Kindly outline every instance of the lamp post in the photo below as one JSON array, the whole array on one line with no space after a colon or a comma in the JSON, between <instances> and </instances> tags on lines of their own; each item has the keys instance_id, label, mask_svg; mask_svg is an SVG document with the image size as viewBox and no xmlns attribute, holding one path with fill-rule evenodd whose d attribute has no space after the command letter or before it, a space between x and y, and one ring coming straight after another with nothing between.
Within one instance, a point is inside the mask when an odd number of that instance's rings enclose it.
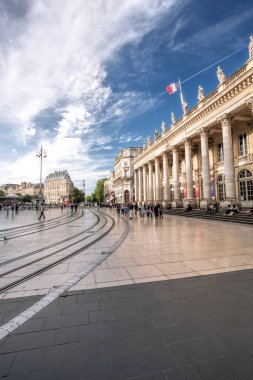
<instances>
[{"instance_id":1,"label":"lamp post","mask_svg":"<svg viewBox=\"0 0 253 380\"><path fill-rule=\"evenodd\" d=\"M43 199L42 184L42 160L47 157L46 154L45 149L44 151L42 145L40 149L36 154L36 157L40 158L40 184L39 199L41 200Z\"/></svg>"},{"instance_id":2,"label":"lamp post","mask_svg":"<svg viewBox=\"0 0 253 380\"><path fill-rule=\"evenodd\" d=\"M84 205L86 203L85 200L85 180L83 180L83 185L84 199Z\"/></svg>"}]
</instances>

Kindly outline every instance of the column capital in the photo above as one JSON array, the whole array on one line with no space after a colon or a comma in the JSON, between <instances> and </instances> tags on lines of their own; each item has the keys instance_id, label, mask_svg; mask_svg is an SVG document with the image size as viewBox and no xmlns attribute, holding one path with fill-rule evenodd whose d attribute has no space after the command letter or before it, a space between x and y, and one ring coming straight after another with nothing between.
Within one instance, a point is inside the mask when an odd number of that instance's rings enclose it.
<instances>
[{"instance_id":1,"label":"column capital","mask_svg":"<svg viewBox=\"0 0 253 380\"><path fill-rule=\"evenodd\" d=\"M201 136L202 137L207 137L209 132L208 128L201 128L197 130L197 134Z\"/></svg>"},{"instance_id":2,"label":"column capital","mask_svg":"<svg viewBox=\"0 0 253 380\"><path fill-rule=\"evenodd\" d=\"M191 139L188 137L187 137L183 139L184 143L185 143L185 147L191 147Z\"/></svg>"},{"instance_id":3,"label":"column capital","mask_svg":"<svg viewBox=\"0 0 253 380\"><path fill-rule=\"evenodd\" d=\"M221 127L231 126L232 118L231 114L225 113L217 119L218 123L220 123Z\"/></svg>"},{"instance_id":4,"label":"column capital","mask_svg":"<svg viewBox=\"0 0 253 380\"><path fill-rule=\"evenodd\" d=\"M177 153L178 152L178 148L177 145L172 145L171 148L173 153Z\"/></svg>"},{"instance_id":5,"label":"column capital","mask_svg":"<svg viewBox=\"0 0 253 380\"><path fill-rule=\"evenodd\" d=\"M168 157L168 151L166 150L165 149L162 153L163 158L164 157Z\"/></svg>"},{"instance_id":6,"label":"column capital","mask_svg":"<svg viewBox=\"0 0 253 380\"><path fill-rule=\"evenodd\" d=\"M253 96L251 97L245 101L246 104L249 109L251 110L253 116Z\"/></svg>"}]
</instances>

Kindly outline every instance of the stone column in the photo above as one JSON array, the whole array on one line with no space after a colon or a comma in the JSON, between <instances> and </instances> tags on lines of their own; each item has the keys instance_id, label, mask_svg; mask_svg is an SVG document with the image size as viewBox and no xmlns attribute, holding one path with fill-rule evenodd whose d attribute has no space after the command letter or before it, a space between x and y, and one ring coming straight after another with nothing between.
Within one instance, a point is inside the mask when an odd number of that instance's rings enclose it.
<instances>
[{"instance_id":1,"label":"stone column","mask_svg":"<svg viewBox=\"0 0 253 380\"><path fill-rule=\"evenodd\" d=\"M142 200L142 172L141 168L138 168L138 201L141 202L142 202L143 198Z\"/></svg>"},{"instance_id":2,"label":"stone column","mask_svg":"<svg viewBox=\"0 0 253 380\"><path fill-rule=\"evenodd\" d=\"M246 103L248 107L251 111L253 117L253 96L251 97L250 98L246 100Z\"/></svg>"},{"instance_id":3,"label":"stone column","mask_svg":"<svg viewBox=\"0 0 253 380\"><path fill-rule=\"evenodd\" d=\"M148 164L148 171L149 169L148 176L148 199L151 203L154 200L153 195L153 166L151 160Z\"/></svg>"},{"instance_id":4,"label":"stone column","mask_svg":"<svg viewBox=\"0 0 253 380\"><path fill-rule=\"evenodd\" d=\"M180 199L179 179L179 165L178 154L178 150L176 146L174 146L173 148L172 146L173 162L173 175L174 193L174 199L172 203L172 207L174 208L178 207L182 207L182 202Z\"/></svg>"},{"instance_id":5,"label":"stone column","mask_svg":"<svg viewBox=\"0 0 253 380\"><path fill-rule=\"evenodd\" d=\"M190 139L186 139L185 142L185 158L186 172L186 176L187 194L187 200L193 200L193 186L192 167L192 158L191 143Z\"/></svg>"},{"instance_id":6,"label":"stone column","mask_svg":"<svg viewBox=\"0 0 253 380\"><path fill-rule=\"evenodd\" d=\"M161 200L161 196L160 179L160 172L159 163L159 159L157 156L155 159L155 199L156 201L160 201Z\"/></svg>"},{"instance_id":7,"label":"stone column","mask_svg":"<svg viewBox=\"0 0 253 380\"><path fill-rule=\"evenodd\" d=\"M147 202L147 166L145 165L143 165L143 201L146 202Z\"/></svg>"},{"instance_id":8,"label":"stone column","mask_svg":"<svg viewBox=\"0 0 253 380\"><path fill-rule=\"evenodd\" d=\"M203 200L204 202L201 201L201 205L202 207L206 207L208 202L211 198L210 169L209 155L208 136L208 130L203 128L199 131L201 143L201 152L202 170L203 190Z\"/></svg>"},{"instance_id":9,"label":"stone column","mask_svg":"<svg viewBox=\"0 0 253 380\"><path fill-rule=\"evenodd\" d=\"M229 114L225 114L220 117L219 121L222 127L223 148L224 150L224 172L225 176L226 194L226 202L230 204L233 199L233 204L236 197L235 177L234 170L234 161L232 141L232 136L231 117Z\"/></svg>"},{"instance_id":10,"label":"stone column","mask_svg":"<svg viewBox=\"0 0 253 380\"><path fill-rule=\"evenodd\" d=\"M134 180L135 196L135 202L138 202L138 181L137 174L138 174L137 170L134 170Z\"/></svg>"},{"instance_id":11,"label":"stone column","mask_svg":"<svg viewBox=\"0 0 253 380\"><path fill-rule=\"evenodd\" d=\"M163 155L163 184L164 188L163 199L166 203L169 199L169 186L168 169L168 157L167 152L164 152Z\"/></svg>"}]
</instances>

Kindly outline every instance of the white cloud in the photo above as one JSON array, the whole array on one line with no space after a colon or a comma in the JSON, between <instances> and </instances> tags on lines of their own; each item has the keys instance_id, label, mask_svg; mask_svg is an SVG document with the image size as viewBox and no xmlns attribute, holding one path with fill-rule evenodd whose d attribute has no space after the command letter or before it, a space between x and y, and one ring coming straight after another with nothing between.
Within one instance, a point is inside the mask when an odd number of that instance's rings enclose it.
<instances>
[{"instance_id":1,"label":"white cloud","mask_svg":"<svg viewBox=\"0 0 253 380\"><path fill-rule=\"evenodd\" d=\"M126 0L119 2L112 0L32 0L24 3L23 13L14 20L13 10L2 12L0 16L0 26L12 25L8 33L6 29L0 40L0 128L8 123L8 135L13 143L27 145L26 153L14 162L5 161L6 167L1 174L4 181L27 179L34 181L38 178L38 164L34 158L34 144L44 145L48 152L48 158L45 162L44 173L60 169L68 169L75 180L86 174L93 180L104 173L104 169L100 169L99 163L93 164L89 151L95 142L105 150L111 150L111 146L104 136L112 132L106 133L102 127L107 122L109 128L117 123L121 123L131 116L133 106L137 115L150 107L150 103L141 93L130 91L115 94L107 81L106 64L114 60L127 43L139 44L145 34L156 26L161 16L175 5L176 0ZM55 107L62 119L55 127L55 136L50 140L40 138L48 135L48 127L44 127L46 132L37 134L39 127L33 119L45 109ZM22 10L19 3L19 13ZM103 165L108 161L103 160ZM105 142L101 142L104 137Z\"/></svg>"}]
</instances>

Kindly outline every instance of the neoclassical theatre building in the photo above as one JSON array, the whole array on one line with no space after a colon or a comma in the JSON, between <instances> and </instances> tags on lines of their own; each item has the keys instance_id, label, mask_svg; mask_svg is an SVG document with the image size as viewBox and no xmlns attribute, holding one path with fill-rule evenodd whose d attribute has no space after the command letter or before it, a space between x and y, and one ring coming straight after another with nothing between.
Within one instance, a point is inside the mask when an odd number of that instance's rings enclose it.
<instances>
[{"instance_id":1,"label":"neoclassical theatre building","mask_svg":"<svg viewBox=\"0 0 253 380\"><path fill-rule=\"evenodd\" d=\"M153 143L148 137L148 143L139 152L133 162L134 168L135 201L149 203L158 202L171 203L173 207L181 207L189 202L194 207L206 207L208 202L217 201L222 206L229 204L237 204L243 207L253 206L253 36L251 36L249 47L249 58L245 65L227 79L219 66L216 74L219 83L215 91L204 97L203 88L199 86L198 103L191 110L187 110L187 105L183 104L184 115L177 121L172 113L172 125L167 130L163 122L161 136L156 131Z\"/></svg>"}]
</instances>

